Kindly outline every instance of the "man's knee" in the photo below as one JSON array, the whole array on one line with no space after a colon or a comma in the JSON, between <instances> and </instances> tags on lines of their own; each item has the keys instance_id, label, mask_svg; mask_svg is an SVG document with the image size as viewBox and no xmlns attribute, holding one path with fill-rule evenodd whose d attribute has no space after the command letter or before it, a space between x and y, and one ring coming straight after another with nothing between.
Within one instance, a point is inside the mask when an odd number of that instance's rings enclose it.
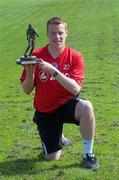
<instances>
[{"instance_id":1,"label":"man's knee","mask_svg":"<svg viewBox=\"0 0 119 180\"><path fill-rule=\"evenodd\" d=\"M93 108L92 103L88 100L82 100L82 99L77 103L75 111L75 115L76 119L78 119L82 117L82 116L89 115L90 116L93 112Z\"/></svg>"},{"instance_id":2,"label":"man's knee","mask_svg":"<svg viewBox=\"0 0 119 180\"><path fill-rule=\"evenodd\" d=\"M60 158L61 154L61 150L54 152L47 155L45 155L45 158L48 160L58 160Z\"/></svg>"},{"instance_id":3,"label":"man's knee","mask_svg":"<svg viewBox=\"0 0 119 180\"><path fill-rule=\"evenodd\" d=\"M89 114L93 112L93 108L92 104L89 100L85 100L83 107L83 109L84 113L85 113Z\"/></svg>"}]
</instances>

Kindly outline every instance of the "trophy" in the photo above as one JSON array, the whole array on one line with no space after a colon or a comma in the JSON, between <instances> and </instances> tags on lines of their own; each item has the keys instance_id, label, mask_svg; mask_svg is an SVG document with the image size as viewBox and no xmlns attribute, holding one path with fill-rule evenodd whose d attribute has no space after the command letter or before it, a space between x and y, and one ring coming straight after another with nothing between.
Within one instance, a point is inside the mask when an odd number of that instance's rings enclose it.
<instances>
[{"instance_id":1,"label":"trophy","mask_svg":"<svg viewBox=\"0 0 119 180\"><path fill-rule=\"evenodd\" d=\"M20 65L31 64L37 64L36 56L32 56L32 51L34 50L35 46L36 35L38 38L39 36L37 32L32 26L33 25L29 24L27 29L26 32L27 36L28 46L26 49L25 54L24 52L24 56L21 56L20 59L16 60L16 64Z\"/></svg>"}]
</instances>

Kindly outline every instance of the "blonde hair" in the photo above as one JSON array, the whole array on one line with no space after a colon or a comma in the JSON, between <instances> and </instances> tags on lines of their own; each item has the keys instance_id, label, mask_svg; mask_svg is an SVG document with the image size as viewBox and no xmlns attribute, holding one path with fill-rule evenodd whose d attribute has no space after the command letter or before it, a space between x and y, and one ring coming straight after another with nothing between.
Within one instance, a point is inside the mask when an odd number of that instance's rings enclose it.
<instances>
[{"instance_id":1,"label":"blonde hair","mask_svg":"<svg viewBox=\"0 0 119 180\"><path fill-rule=\"evenodd\" d=\"M50 24L59 25L60 24L64 24L65 25L65 29L67 32L67 24L62 18L58 17L53 17L47 21L47 34L48 32L48 28Z\"/></svg>"}]
</instances>

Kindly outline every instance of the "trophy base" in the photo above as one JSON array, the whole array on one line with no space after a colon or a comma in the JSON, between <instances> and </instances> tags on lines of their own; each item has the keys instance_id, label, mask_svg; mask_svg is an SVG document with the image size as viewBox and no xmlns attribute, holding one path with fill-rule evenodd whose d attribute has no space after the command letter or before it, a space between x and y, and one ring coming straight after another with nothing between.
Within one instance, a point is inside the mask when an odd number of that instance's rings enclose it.
<instances>
[{"instance_id":1,"label":"trophy base","mask_svg":"<svg viewBox=\"0 0 119 180\"><path fill-rule=\"evenodd\" d=\"M16 64L21 65L33 64L37 64L36 58L38 57L34 56L21 56L20 59L16 60Z\"/></svg>"}]
</instances>

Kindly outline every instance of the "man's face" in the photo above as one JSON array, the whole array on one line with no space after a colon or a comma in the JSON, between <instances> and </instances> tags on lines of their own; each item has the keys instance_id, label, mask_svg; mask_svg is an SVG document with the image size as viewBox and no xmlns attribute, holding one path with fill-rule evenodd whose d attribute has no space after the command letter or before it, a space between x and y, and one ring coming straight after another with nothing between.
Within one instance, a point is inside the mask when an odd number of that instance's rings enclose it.
<instances>
[{"instance_id":1,"label":"man's face","mask_svg":"<svg viewBox=\"0 0 119 180\"><path fill-rule=\"evenodd\" d=\"M65 28L65 25L63 24L55 25L53 24L49 24L48 29L47 35L49 40L49 44L52 48L57 49L62 49L65 45L65 41L67 36L67 32Z\"/></svg>"}]
</instances>

